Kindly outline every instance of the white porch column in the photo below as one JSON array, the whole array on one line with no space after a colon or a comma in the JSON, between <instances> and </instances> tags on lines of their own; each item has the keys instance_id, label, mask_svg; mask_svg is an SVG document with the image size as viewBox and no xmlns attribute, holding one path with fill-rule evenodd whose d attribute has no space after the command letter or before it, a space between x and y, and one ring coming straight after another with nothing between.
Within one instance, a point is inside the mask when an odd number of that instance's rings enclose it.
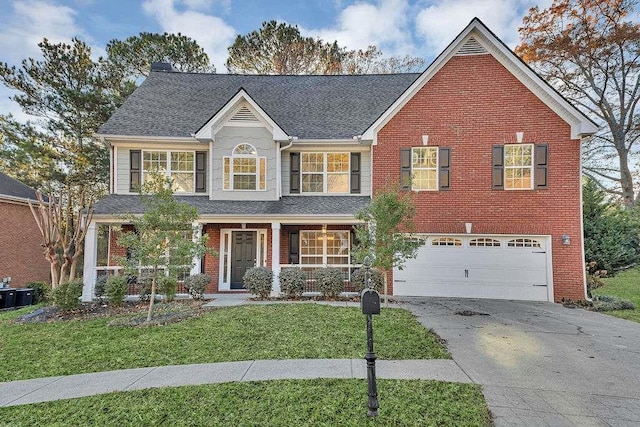
<instances>
[{"instance_id":1,"label":"white porch column","mask_svg":"<svg viewBox=\"0 0 640 427\"><path fill-rule=\"evenodd\" d=\"M279 276L280 272L280 236L281 224L277 222L273 222L271 225L272 235L272 240L271 257L272 263L271 268L273 272L274 278L272 293L273 296L279 296L280 292Z\"/></svg>"},{"instance_id":2,"label":"white porch column","mask_svg":"<svg viewBox=\"0 0 640 427\"><path fill-rule=\"evenodd\" d=\"M201 238L203 229L203 224L196 221L192 224L193 228L193 240L194 242ZM200 274L201 268L202 259L197 256L193 258L193 267L191 268L190 275Z\"/></svg>"},{"instance_id":3,"label":"white porch column","mask_svg":"<svg viewBox=\"0 0 640 427\"><path fill-rule=\"evenodd\" d=\"M83 285L82 302L88 302L92 301L94 294L94 288L97 277L97 273L96 269L97 263L97 234L98 228L96 222L92 221L88 226L84 244L84 257L83 280Z\"/></svg>"}]
</instances>

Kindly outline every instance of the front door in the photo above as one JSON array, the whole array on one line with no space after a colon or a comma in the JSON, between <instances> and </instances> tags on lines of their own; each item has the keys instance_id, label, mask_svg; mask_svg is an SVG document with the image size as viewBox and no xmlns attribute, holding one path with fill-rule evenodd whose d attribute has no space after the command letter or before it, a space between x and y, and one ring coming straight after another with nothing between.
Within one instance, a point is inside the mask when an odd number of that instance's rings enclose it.
<instances>
[{"instance_id":1,"label":"front door","mask_svg":"<svg viewBox=\"0 0 640 427\"><path fill-rule=\"evenodd\" d=\"M257 233L254 231L239 231L232 232L231 269L231 278L230 289L243 289L243 277L247 269L256 266L256 237Z\"/></svg>"}]
</instances>

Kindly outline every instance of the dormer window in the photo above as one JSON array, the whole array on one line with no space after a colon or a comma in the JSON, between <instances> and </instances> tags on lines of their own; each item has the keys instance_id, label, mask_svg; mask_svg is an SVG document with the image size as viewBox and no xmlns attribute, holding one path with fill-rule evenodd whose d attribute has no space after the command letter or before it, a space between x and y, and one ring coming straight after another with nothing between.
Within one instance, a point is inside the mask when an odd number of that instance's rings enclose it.
<instances>
[{"instance_id":1,"label":"dormer window","mask_svg":"<svg viewBox=\"0 0 640 427\"><path fill-rule=\"evenodd\" d=\"M225 156L223 160L224 164L224 190L264 191L266 188L266 157L262 157L258 156L258 152L254 146L243 142L235 147L230 156Z\"/></svg>"}]
</instances>

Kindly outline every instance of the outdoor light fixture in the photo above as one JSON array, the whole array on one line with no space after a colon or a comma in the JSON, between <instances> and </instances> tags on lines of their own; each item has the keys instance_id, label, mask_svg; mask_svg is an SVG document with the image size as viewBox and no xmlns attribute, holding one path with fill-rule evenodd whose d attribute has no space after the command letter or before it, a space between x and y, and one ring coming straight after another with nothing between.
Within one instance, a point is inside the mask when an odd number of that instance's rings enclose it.
<instances>
[{"instance_id":1,"label":"outdoor light fixture","mask_svg":"<svg viewBox=\"0 0 640 427\"><path fill-rule=\"evenodd\" d=\"M562 237L562 244L565 245L570 245L570 236L567 234L563 234Z\"/></svg>"}]
</instances>

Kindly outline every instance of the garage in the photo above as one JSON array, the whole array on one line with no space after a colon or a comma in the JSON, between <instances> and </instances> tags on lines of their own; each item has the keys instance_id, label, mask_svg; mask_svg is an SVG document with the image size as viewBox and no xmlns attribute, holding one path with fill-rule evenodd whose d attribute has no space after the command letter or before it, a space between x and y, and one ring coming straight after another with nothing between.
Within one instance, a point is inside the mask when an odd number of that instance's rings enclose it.
<instances>
[{"instance_id":1,"label":"garage","mask_svg":"<svg viewBox=\"0 0 640 427\"><path fill-rule=\"evenodd\" d=\"M426 244L419 249L417 257L406 262L404 270L394 269L394 295L403 296L421 296L483 298L546 301L553 301L551 267L550 238L546 236L439 235L426 237Z\"/></svg>"}]
</instances>

